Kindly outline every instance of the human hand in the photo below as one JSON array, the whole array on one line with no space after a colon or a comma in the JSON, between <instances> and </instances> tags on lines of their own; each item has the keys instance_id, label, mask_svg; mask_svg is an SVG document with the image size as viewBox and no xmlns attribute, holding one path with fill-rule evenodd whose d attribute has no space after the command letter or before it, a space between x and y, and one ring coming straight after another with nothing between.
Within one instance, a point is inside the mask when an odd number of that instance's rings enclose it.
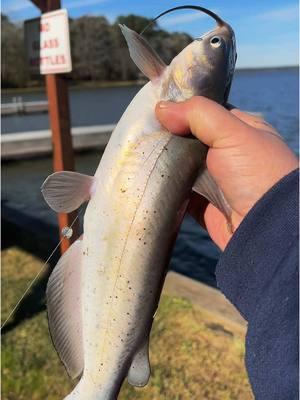
<instances>
[{"instance_id":1,"label":"human hand","mask_svg":"<svg viewBox=\"0 0 300 400\"><path fill-rule=\"evenodd\" d=\"M274 128L259 117L248 114L237 109L227 110L220 105L206 98L197 96L181 103L161 102L156 105L156 115L159 121L172 133L184 136L191 133L209 147L207 158L207 168L221 189L232 210L232 226L236 229L253 205L276 183L283 177L298 167L298 161L295 155L284 142ZM203 207L203 198L194 192L190 203L189 211L198 222L204 222L206 228L213 241L223 250L229 241L232 235L228 228L226 217L215 207L209 203L207 207Z\"/></svg>"}]
</instances>

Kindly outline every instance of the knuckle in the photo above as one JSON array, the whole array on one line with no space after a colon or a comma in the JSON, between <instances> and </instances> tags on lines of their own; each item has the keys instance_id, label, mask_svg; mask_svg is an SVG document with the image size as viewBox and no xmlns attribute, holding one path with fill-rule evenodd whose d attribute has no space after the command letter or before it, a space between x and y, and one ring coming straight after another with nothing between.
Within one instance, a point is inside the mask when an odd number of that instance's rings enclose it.
<instances>
[{"instance_id":1,"label":"knuckle","mask_svg":"<svg viewBox=\"0 0 300 400\"><path fill-rule=\"evenodd\" d=\"M194 109L194 108L198 108L203 104L204 98L200 96L194 96L188 100L188 103L190 107Z\"/></svg>"}]
</instances>

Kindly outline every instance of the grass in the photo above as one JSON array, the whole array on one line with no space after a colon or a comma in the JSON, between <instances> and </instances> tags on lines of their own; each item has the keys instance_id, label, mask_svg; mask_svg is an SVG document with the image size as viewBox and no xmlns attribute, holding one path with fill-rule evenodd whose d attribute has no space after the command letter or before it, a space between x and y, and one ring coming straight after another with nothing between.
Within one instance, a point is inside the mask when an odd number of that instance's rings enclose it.
<instances>
[{"instance_id":1,"label":"grass","mask_svg":"<svg viewBox=\"0 0 300 400\"><path fill-rule=\"evenodd\" d=\"M195 309L192 304L182 298L163 296L152 330L150 352L152 371L150 382L145 388L132 388L125 381L119 397L120 400L192 400L196 399L217 400L253 399L243 363L244 347L242 334L203 310ZM25 319L2 336L2 400L45 399L51 400L61 399L70 392L73 384L69 379L53 347L49 336L45 311L40 311L29 319ZM12 247L2 251L2 320L7 316L9 311L34 275L40 270L42 264L40 260L18 248Z\"/></svg>"}]
</instances>

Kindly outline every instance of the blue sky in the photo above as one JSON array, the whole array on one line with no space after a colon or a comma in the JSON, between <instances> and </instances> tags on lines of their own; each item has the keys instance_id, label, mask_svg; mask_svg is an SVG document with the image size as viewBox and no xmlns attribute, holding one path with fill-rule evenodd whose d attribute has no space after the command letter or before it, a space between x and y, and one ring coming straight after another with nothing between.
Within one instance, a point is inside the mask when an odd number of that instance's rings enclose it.
<instances>
[{"instance_id":1,"label":"blue sky","mask_svg":"<svg viewBox=\"0 0 300 400\"><path fill-rule=\"evenodd\" d=\"M256 0L247 1L235 0L209 0L194 1L190 0L163 0L62 0L62 6L68 10L70 16L75 18L84 15L103 15L112 23L118 15L137 14L152 18L161 12L172 7L187 4L200 5L209 8L217 13L231 25L235 31L237 40L238 58L237 67L254 67L298 65L299 61L299 16L298 1L292 1L274 0L270 1ZM159 23L162 28L171 31L181 31L189 33L195 38L215 26L210 18L195 11L178 11L161 18ZM40 11L28 0L2 0L2 12L7 15L14 21L18 22L38 16Z\"/></svg>"}]
</instances>

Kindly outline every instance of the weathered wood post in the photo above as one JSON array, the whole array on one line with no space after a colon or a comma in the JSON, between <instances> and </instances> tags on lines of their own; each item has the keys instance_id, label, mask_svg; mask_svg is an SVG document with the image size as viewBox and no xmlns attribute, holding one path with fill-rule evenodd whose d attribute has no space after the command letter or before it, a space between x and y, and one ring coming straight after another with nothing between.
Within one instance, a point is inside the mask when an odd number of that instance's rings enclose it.
<instances>
[{"instance_id":1,"label":"weathered wood post","mask_svg":"<svg viewBox=\"0 0 300 400\"><path fill-rule=\"evenodd\" d=\"M52 135L53 153L53 165L54 171L69 170L74 170L74 155L72 143L69 104L68 90L66 78L63 74L48 74L45 76L46 82L46 86L49 105L49 116ZM31 0L43 13L53 11L61 8L61 4L60 0ZM70 226L76 217L76 212L68 214L58 213L58 220L61 240L62 238L61 231L63 227ZM61 245L62 254L78 236L78 220L73 224L73 236L69 239L63 238Z\"/></svg>"}]
</instances>

